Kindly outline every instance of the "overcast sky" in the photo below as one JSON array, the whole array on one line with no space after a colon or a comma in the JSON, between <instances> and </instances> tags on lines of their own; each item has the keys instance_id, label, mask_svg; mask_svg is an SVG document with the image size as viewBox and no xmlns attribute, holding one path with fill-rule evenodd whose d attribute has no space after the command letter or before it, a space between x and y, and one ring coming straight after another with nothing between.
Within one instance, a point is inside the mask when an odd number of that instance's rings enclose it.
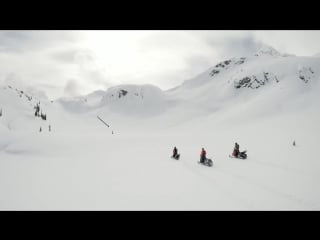
<instances>
[{"instance_id":1,"label":"overcast sky","mask_svg":"<svg viewBox=\"0 0 320 240\"><path fill-rule=\"evenodd\" d=\"M86 94L99 89L105 90L111 86L119 84L143 84L147 83L156 85L164 90L177 86L186 80L206 70L220 61L233 57L249 56L259 49L263 43L271 46L282 52L303 56L311 56L320 52L320 31L123 31L118 31L0 31L0 83L15 85L19 88L30 89L37 89L44 92L51 99L63 96L74 96L82 94Z\"/></svg>"}]
</instances>

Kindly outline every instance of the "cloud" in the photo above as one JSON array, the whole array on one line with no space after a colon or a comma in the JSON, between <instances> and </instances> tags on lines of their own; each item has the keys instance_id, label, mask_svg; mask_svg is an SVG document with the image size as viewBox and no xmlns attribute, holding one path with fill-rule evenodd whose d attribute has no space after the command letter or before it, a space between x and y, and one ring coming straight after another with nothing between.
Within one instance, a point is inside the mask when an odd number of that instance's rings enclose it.
<instances>
[{"instance_id":1,"label":"cloud","mask_svg":"<svg viewBox=\"0 0 320 240\"><path fill-rule=\"evenodd\" d=\"M201 73L221 61L235 57L251 55L264 43L274 47L279 51L299 55L310 56L320 52L320 31L0 31L0 79L31 86L47 93L50 98L56 98L62 95L86 94L97 89L104 89L114 85L123 83L142 84L147 83L154 84L164 89L175 87L184 81Z\"/></svg>"},{"instance_id":2,"label":"cloud","mask_svg":"<svg viewBox=\"0 0 320 240\"><path fill-rule=\"evenodd\" d=\"M75 60L75 57L77 53L79 50L77 49L65 49L67 50L56 51L52 53L49 54L49 58L50 57L55 60L61 63L69 63L73 64Z\"/></svg>"},{"instance_id":3,"label":"cloud","mask_svg":"<svg viewBox=\"0 0 320 240\"><path fill-rule=\"evenodd\" d=\"M259 49L260 49L263 43L252 36L245 36L247 37L239 38L234 38L228 39L223 47L223 50L220 56L225 58L238 57L245 57L251 55L252 55Z\"/></svg>"},{"instance_id":4,"label":"cloud","mask_svg":"<svg viewBox=\"0 0 320 240\"><path fill-rule=\"evenodd\" d=\"M77 80L75 79L70 79L66 84L64 90L64 95L70 97L71 95L71 97L79 95L81 92L81 88Z\"/></svg>"},{"instance_id":5,"label":"cloud","mask_svg":"<svg viewBox=\"0 0 320 240\"><path fill-rule=\"evenodd\" d=\"M285 31L256 31L252 34L256 37L255 38L283 52L300 56L311 56L320 51L320 44L319 46L320 38L320 30L315 30L295 31L287 30Z\"/></svg>"},{"instance_id":6,"label":"cloud","mask_svg":"<svg viewBox=\"0 0 320 240\"><path fill-rule=\"evenodd\" d=\"M145 62L144 69L147 69L141 79L149 79L154 83L156 83L165 88L174 87L180 84L185 80L189 79L205 71L209 68L221 61L234 57L240 57L249 55L256 51L261 45L260 41L249 31L157 31L151 35L147 36L139 42L139 48L141 52L141 58L145 58Z\"/></svg>"},{"instance_id":7,"label":"cloud","mask_svg":"<svg viewBox=\"0 0 320 240\"><path fill-rule=\"evenodd\" d=\"M12 85L16 85L25 88L32 86L40 91L45 91L51 99L60 97L66 93L70 95L79 94L85 94L91 91L101 88L105 88L110 85L107 80L105 69L96 61L95 53L82 43L80 37L78 40L69 32L63 35L63 32L47 31L0 31L0 76L3 82L11 82ZM70 85L65 92L65 87L71 78L77 83L78 87Z\"/></svg>"},{"instance_id":8,"label":"cloud","mask_svg":"<svg viewBox=\"0 0 320 240\"><path fill-rule=\"evenodd\" d=\"M68 44L73 44L77 41L80 36L77 32L73 31L30 31L24 30L26 31L0 31L0 52L6 52L19 53L32 51L36 51L45 49L49 47L56 47L57 45Z\"/></svg>"},{"instance_id":9,"label":"cloud","mask_svg":"<svg viewBox=\"0 0 320 240\"><path fill-rule=\"evenodd\" d=\"M219 60L219 61L234 57L239 57L246 56L252 54L260 48L262 44L260 40L253 35L253 31L205 31L200 33L198 37L201 39L204 44L207 44L211 51Z\"/></svg>"}]
</instances>

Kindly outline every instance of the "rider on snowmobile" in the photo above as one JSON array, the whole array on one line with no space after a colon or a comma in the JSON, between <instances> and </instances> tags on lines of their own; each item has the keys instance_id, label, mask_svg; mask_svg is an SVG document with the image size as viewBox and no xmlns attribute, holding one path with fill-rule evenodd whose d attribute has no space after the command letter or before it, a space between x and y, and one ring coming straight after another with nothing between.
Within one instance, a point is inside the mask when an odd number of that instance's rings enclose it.
<instances>
[{"instance_id":1,"label":"rider on snowmobile","mask_svg":"<svg viewBox=\"0 0 320 240\"><path fill-rule=\"evenodd\" d=\"M173 156L171 157L175 158L178 158L178 151L176 147L174 147L173 152Z\"/></svg>"},{"instance_id":2,"label":"rider on snowmobile","mask_svg":"<svg viewBox=\"0 0 320 240\"><path fill-rule=\"evenodd\" d=\"M234 157L238 157L239 151L239 145L236 141L235 146L232 154Z\"/></svg>"},{"instance_id":3,"label":"rider on snowmobile","mask_svg":"<svg viewBox=\"0 0 320 240\"><path fill-rule=\"evenodd\" d=\"M204 148L202 148L200 155L200 163L204 163L204 162L206 158L206 152Z\"/></svg>"}]
</instances>

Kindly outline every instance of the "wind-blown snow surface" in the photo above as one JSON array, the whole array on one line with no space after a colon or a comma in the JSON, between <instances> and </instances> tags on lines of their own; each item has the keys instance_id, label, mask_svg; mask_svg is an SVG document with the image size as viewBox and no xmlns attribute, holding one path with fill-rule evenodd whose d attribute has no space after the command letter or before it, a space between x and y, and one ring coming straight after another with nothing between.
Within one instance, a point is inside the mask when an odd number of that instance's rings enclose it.
<instances>
[{"instance_id":1,"label":"wind-blown snow surface","mask_svg":"<svg viewBox=\"0 0 320 240\"><path fill-rule=\"evenodd\" d=\"M28 99L23 94L21 98L17 91L6 86L0 88L0 107L2 114L0 121L0 209L21 210L223 210L320 210L320 163L318 155L320 111L320 58L285 56L264 50L264 54L247 58L227 60L172 90L164 92L152 85L123 85L74 99L62 99L52 102L45 99ZM235 142L240 143L240 150L248 150L248 160L229 159ZM207 156L213 159L214 166L210 168L197 164L202 146L207 150ZM33 107L39 100L41 108L47 115L47 121L35 117ZM177 161L170 158L175 145L182 157ZM97 115L107 123L109 128L98 119ZM53 129L48 131L49 123ZM295 139L296 146L291 145Z\"/></svg>"}]
</instances>

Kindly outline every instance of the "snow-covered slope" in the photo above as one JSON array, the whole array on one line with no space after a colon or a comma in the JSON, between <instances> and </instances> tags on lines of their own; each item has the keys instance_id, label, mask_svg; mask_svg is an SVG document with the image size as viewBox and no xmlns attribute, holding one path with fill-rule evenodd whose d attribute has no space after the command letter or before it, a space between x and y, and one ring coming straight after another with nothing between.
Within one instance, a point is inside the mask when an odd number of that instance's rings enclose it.
<instances>
[{"instance_id":1,"label":"snow-covered slope","mask_svg":"<svg viewBox=\"0 0 320 240\"><path fill-rule=\"evenodd\" d=\"M320 140L320 57L299 57L280 53L270 47L264 47L255 54L241 58L227 59L171 90L164 91L152 85L121 85L75 98L66 98L51 102L5 86L0 87L0 108L3 112L0 121L0 209L27 209L136 210L276 210L320 210L320 191L318 187L320 167L317 145ZM240 144L240 150L248 150L248 160L229 159L228 155L232 152L235 141ZM197 164L202 146L206 149L208 157L213 158L214 166L210 168ZM34 116L34 106L39 102L42 110L47 114L47 120ZM170 159L171 151L176 145L182 158L178 161ZM291 145L295 139L296 146ZM49 123L53 129L48 129ZM43 130L39 132L40 125Z\"/></svg>"},{"instance_id":2,"label":"snow-covered slope","mask_svg":"<svg viewBox=\"0 0 320 240\"><path fill-rule=\"evenodd\" d=\"M141 115L142 116L153 114L158 114L162 112L166 107L166 102L165 95L161 89L155 86L151 85L120 85L108 89L106 93L103 97L101 101L101 106L105 107L114 112L125 114Z\"/></svg>"},{"instance_id":3,"label":"snow-covered slope","mask_svg":"<svg viewBox=\"0 0 320 240\"><path fill-rule=\"evenodd\" d=\"M35 117L35 108L38 103L40 107L39 115L42 113L48 116L48 110L51 104L47 99L32 95L29 93L9 85L5 86L0 86L0 109L2 109L2 115L0 119L0 125L10 130L16 131L27 131L31 130L31 128L39 130L39 124L45 125L45 121L40 116Z\"/></svg>"},{"instance_id":4,"label":"snow-covered slope","mask_svg":"<svg viewBox=\"0 0 320 240\"><path fill-rule=\"evenodd\" d=\"M317 97L319 90L320 64L320 60L312 57L282 57L281 54L263 54L265 55L254 56L243 58L226 60L220 63L196 77L187 81L179 87L170 92L170 96L174 95L184 100L184 104L189 106L193 105L197 108L208 109L207 113L215 112L219 109L223 110L230 109L233 113L243 104L247 104L252 102L251 106L257 109L259 114L265 112L263 115L276 114L293 108L298 113L306 107L312 105L316 108L318 104ZM248 111L246 115L252 116ZM311 98L309 102L305 99ZM260 102L264 104L257 104Z\"/></svg>"},{"instance_id":5,"label":"snow-covered slope","mask_svg":"<svg viewBox=\"0 0 320 240\"><path fill-rule=\"evenodd\" d=\"M61 98L57 100L57 103L61 105L61 107L62 107L71 112L86 112L96 108L100 106L101 100L103 97L105 93L105 91L99 90L84 96L82 96L70 98Z\"/></svg>"}]
</instances>

